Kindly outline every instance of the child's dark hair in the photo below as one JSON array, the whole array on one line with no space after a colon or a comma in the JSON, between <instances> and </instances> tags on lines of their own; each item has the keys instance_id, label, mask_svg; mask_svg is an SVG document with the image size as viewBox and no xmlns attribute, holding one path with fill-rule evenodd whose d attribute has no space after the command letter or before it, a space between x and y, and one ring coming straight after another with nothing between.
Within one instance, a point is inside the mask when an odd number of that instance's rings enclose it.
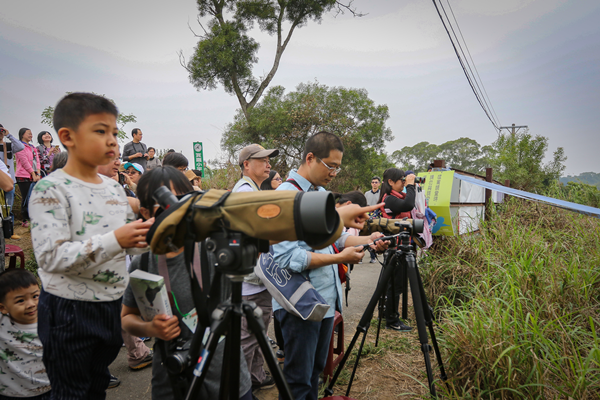
<instances>
[{"instance_id":1,"label":"child's dark hair","mask_svg":"<svg viewBox=\"0 0 600 400\"><path fill-rule=\"evenodd\" d=\"M140 202L140 207L146 208L152 212L156 203L153 197L154 193L159 187L164 186L168 188L172 187L177 194L186 194L194 190L191 184L183 173L175 168L168 166L154 168L142 175L137 186L137 196Z\"/></svg>"},{"instance_id":2,"label":"child's dark hair","mask_svg":"<svg viewBox=\"0 0 600 400\"><path fill-rule=\"evenodd\" d=\"M171 166L175 168L185 167L187 168L189 164L189 162L187 158L182 154L180 153L175 152L171 153L167 153L163 159L162 165L165 166Z\"/></svg>"},{"instance_id":3,"label":"child's dark hair","mask_svg":"<svg viewBox=\"0 0 600 400\"><path fill-rule=\"evenodd\" d=\"M38 134L37 139L38 143L43 146L44 142L42 138L44 134L50 134L51 138L51 144L53 140L51 133L47 131L42 131Z\"/></svg>"},{"instance_id":4,"label":"child's dark hair","mask_svg":"<svg viewBox=\"0 0 600 400\"><path fill-rule=\"evenodd\" d=\"M34 275L28 270L20 268L13 268L0 273L0 302L4 302L7 294L12 291L19 289L26 289L33 285L38 286L38 283Z\"/></svg>"},{"instance_id":5,"label":"child's dark hair","mask_svg":"<svg viewBox=\"0 0 600 400\"><path fill-rule=\"evenodd\" d=\"M82 121L89 115L105 113L111 114L118 118L118 109L111 101L104 97L90 93L71 93L60 100L55 108L53 118L53 126L57 133L63 127L69 128L73 130L77 130Z\"/></svg>"},{"instance_id":6,"label":"child's dark hair","mask_svg":"<svg viewBox=\"0 0 600 400\"><path fill-rule=\"evenodd\" d=\"M260 187L260 190L273 190L272 185L271 187L271 182L273 179L278 173L277 171L271 170L269 174L269 177L263 181Z\"/></svg>"},{"instance_id":7,"label":"child's dark hair","mask_svg":"<svg viewBox=\"0 0 600 400\"><path fill-rule=\"evenodd\" d=\"M148 153L151 149L152 150L156 152L156 149L153 147L148 147L147 149Z\"/></svg>"},{"instance_id":8,"label":"child's dark hair","mask_svg":"<svg viewBox=\"0 0 600 400\"><path fill-rule=\"evenodd\" d=\"M382 202L383 196L391 193L392 189L388 181L391 179L394 183L403 178L405 174L403 170L396 168L390 168L384 171L382 184L380 192L379 202Z\"/></svg>"},{"instance_id":9,"label":"child's dark hair","mask_svg":"<svg viewBox=\"0 0 600 400\"><path fill-rule=\"evenodd\" d=\"M22 128L19 130L18 137L19 135L19 140L23 141L23 136L25 133L26 132L30 130L29 128Z\"/></svg>"},{"instance_id":10,"label":"child's dark hair","mask_svg":"<svg viewBox=\"0 0 600 400\"><path fill-rule=\"evenodd\" d=\"M357 204L362 207L367 207L367 202L366 198L362 192L358 191L352 191L343 194L335 193L334 196L337 204L344 204L349 201L353 204Z\"/></svg>"}]
</instances>

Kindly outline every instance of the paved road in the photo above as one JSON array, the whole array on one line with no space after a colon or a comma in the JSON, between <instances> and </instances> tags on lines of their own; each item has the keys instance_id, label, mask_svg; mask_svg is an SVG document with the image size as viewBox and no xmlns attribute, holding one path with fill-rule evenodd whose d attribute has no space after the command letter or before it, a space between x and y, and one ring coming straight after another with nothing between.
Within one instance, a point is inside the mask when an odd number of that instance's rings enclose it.
<instances>
[{"instance_id":1,"label":"paved road","mask_svg":"<svg viewBox=\"0 0 600 400\"><path fill-rule=\"evenodd\" d=\"M110 372L121 380L121 386L107 391L107 400L133 399L140 400L151 400L151 366L141 371L131 371L128 367L126 357L126 350L123 348L117 358L110 367ZM346 309L344 299L344 317L346 320L357 321L363 313L365 308L371 297L375 288L381 267L379 263L369 264L369 255L367 254L363 261L364 263L355 265L354 269L351 275L351 289L348 300L349 305ZM346 335L351 336L355 334L354 329L350 330L346 329ZM274 337L271 323L270 336ZM150 346L154 342L145 342ZM263 398L260 392L256 396Z\"/></svg>"}]
</instances>

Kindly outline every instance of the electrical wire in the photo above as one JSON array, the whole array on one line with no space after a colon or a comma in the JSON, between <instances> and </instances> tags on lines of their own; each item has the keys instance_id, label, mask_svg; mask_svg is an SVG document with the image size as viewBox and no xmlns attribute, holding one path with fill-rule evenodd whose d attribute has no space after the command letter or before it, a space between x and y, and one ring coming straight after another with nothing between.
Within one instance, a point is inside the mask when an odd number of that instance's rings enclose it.
<instances>
[{"instance_id":1,"label":"electrical wire","mask_svg":"<svg viewBox=\"0 0 600 400\"><path fill-rule=\"evenodd\" d=\"M495 120L498 125L501 125L500 121L490 100L489 96L477 69L474 61L469 50L459 25L452 8L449 0L447 2L456 25L468 54L470 60L472 64L480 83L486 98L487 98L487 103L491 109L494 116L495 116Z\"/></svg>"},{"instance_id":2,"label":"electrical wire","mask_svg":"<svg viewBox=\"0 0 600 400\"><path fill-rule=\"evenodd\" d=\"M473 92L482 109L496 130L500 131L498 124L494 119L488 105L474 76L472 76L473 73L467 58L463 51L459 41L445 10L440 0L440 8L435 0L433 0L434 6L446 31L462 69ZM455 37L458 44L458 49L457 45L453 39L440 10L441 7L448 21L448 23ZM463 57L460 56L462 52ZM471 75L469 73L471 70ZM466 48L466 41L465 46Z\"/></svg>"}]
</instances>

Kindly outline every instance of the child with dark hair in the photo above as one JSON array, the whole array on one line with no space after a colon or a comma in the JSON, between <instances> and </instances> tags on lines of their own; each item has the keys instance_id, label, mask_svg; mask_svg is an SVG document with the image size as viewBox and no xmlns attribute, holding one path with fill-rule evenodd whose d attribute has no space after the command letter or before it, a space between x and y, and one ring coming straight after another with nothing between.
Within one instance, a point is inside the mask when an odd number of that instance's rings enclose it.
<instances>
[{"instance_id":1,"label":"child with dark hair","mask_svg":"<svg viewBox=\"0 0 600 400\"><path fill-rule=\"evenodd\" d=\"M177 339L190 339L196 330L198 318L188 318L196 314L192 293L189 268L186 264L182 247L164 255L156 255L150 252L146 262L145 256L134 256L131 265L131 271L139 269L155 274L159 274L159 263L165 262L167 273L163 275L168 288L170 285L171 295L176 301L172 318L165 315L157 315L150 321L146 321L141 318L138 306L130 286L128 286L123 299L122 325L125 330L135 336L150 336L166 341ZM157 189L163 186L170 188L174 195L183 195L193 191L192 187L186 176L174 168L167 166L153 169L142 176L138 185L138 197L140 201L140 214L145 218L153 218L157 209L153 195ZM155 351L152 375L152 399L170 400L175 398L166 369L163 363L160 351ZM223 355L224 341L218 345L203 385L199 398L218 399ZM238 363L228 360L233 368L241 367L240 374L239 399L252 399L250 377L242 351ZM208 266L215 264L210 262L199 268L211 268L209 275L214 276L214 269ZM209 288L211 284L203 284L203 290Z\"/></svg>"},{"instance_id":2,"label":"child with dark hair","mask_svg":"<svg viewBox=\"0 0 600 400\"><path fill-rule=\"evenodd\" d=\"M147 250L145 236L153 221L136 221L124 191L118 182L98 174L98 166L108 164L117 154L117 109L110 101L103 97L87 93L72 93L63 98L56 106L53 120L59 138L69 154L66 165L43 179L36 185L31 197L32 241L39 268L38 272L43 286L39 300L40 318L38 332L44 347L44 361L51 384L54 398L67 399L104 399L110 376L108 367L116 357L122 345L120 318L121 300L129 279L125 261L126 253L139 253Z\"/></svg>"},{"instance_id":3,"label":"child with dark hair","mask_svg":"<svg viewBox=\"0 0 600 400\"><path fill-rule=\"evenodd\" d=\"M170 166L175 168L184 173L188 168L189 162L187 158L183 154L175 152L167 153L163 159L162 165L163 167Z\"/></svg>"},{"instance_id":4,"label":"child with dark hair","mask_svg":"<svg viewBox=\"0 0 600 400\"><path fill-rule=\"evenodd\" d=\"M50 399L50 383L42 359L42 344L37 334L38 304L40 290L35 276L30 272L24 269L11 269L0 274L0 345L3 356L3 362L1 370L4 377L0 384L0 400L7 399L30 399L43 400Z\"/></svg>"}]
</instances>

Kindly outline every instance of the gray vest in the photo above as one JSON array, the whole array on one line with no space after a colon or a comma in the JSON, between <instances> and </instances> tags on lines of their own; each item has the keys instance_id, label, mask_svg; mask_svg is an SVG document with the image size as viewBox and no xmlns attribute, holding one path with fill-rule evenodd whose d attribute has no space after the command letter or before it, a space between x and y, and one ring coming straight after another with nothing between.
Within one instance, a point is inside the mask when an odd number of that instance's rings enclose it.
<instances>
[{"instance_id":1,"label":"gray vest","mask_svg":"<svg viewBox=\"0 0 600 400\"><path fill-rule=\"evenodd\" d=\"M251 178L244 176L235 184L231 192L237 192L240 187L245 184L249 184L253 191L260 191L259 187L256 184ZM259 277L253 272L252 273L244 277L244 282L255 285L261 285L263 284Z\"/></svg>"}]
</instances>

